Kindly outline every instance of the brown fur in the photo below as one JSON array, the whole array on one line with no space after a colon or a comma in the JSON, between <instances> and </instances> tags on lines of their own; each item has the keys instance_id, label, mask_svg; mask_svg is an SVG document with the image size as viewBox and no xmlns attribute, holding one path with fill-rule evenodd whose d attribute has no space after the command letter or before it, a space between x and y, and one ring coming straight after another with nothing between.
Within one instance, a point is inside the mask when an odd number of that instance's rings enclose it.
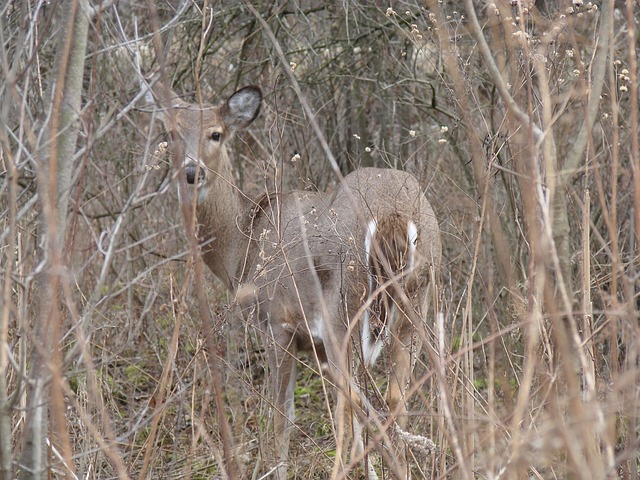
<instances>
[{"instance_id":1,"label":"brown fur","mask_svg":"<svg viewBox=\"0 0 640 480\"><path fill-rule=\"evenodd\" d=\"M371 294L376 296L371 303L371 310L370 326L374 337L377 341L387 324L391 309L394 303L400 307L401 303L394 299L394 289L404 283L403 273L409 261L408 257L410 252L407 230L408 225L406 220L395 215L393 216L385 217L378 221L377 228L372 244L372 249L369 263L369 267L374 280ZM395 282L397 286L388 285Z\"/></svg>"}]
</instances>

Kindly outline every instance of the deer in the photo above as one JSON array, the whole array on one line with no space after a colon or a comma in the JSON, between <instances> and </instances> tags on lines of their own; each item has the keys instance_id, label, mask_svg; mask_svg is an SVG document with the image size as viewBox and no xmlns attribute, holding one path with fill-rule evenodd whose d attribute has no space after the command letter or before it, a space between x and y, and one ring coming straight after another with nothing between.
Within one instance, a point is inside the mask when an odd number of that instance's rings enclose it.
<instances>
[{"instance_id":1,"label":"deer","mask_svg":"<svg viewBox=\"0 0 640 480\"><path fill-rule=\"evenodd\" d=\"M440 230L436 216L417 179L409 173L389 168L359 168L343 177L331 192L305 190L270 193L253 198L237 187L227 148L233 135L256 120L263 103L263 93L257 85L241 88L219 104L195 104L184 101L158 81L152 88L178 158L173 162L181 168L177 187L188 192L182 197L194 210L203 262L231 293L247 320L256 323L267 352L274 438L275 478L283 480L287 477L291 433L295 421L294 398L299 352L311 351L321 374L334 386L335 409L334 428L346 445L337 456L346 459L335 469L343 469L348 455L357 463L366 458L363 430L367 426L367 401L353 377L356 367L371 368L384 350L388 356L386 406L398 429L407 428L407 390L425 335L426 321L442 250ZM409 471L402 453L390 459L396 476L408 479ZM365 476L370 480L378 478L375 468L365 460Z\"/></svg>"}]
</instances>

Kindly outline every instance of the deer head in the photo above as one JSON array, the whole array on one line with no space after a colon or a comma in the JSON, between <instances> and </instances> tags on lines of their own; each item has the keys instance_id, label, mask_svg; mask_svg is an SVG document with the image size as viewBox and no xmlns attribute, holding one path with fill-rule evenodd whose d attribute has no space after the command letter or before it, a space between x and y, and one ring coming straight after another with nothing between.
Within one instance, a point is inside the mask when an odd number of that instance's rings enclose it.
<instances>
[{"instance_id":1,"label":"deer head","mask_svg":"<svg viewBox=\"0 0 640 480\"><path fill-rule=\"evenodd\" d=\"M196 187L197 193L195 200L197 204L202 204L209 195L217 177L228 175L230 167L226 146L228 141L235 132L248 126L259 114L262 101L262 92L258 86L248 86L237 91L222 104L217 106L206 104L191 104L183 101L161 83L154 87L155 95L163 107L162 119L167 129L171 132L176 144L180 145L183 150L179 156L183 156L181 167L184 171L186 183Z\"/></svg>"}]
</instances>

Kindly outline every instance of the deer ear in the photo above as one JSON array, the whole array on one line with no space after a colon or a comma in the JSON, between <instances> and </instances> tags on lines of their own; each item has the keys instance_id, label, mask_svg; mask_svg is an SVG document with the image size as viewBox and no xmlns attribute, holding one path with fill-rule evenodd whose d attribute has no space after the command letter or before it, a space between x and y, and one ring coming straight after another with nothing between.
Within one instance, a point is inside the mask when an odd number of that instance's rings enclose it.
<instances>
[{"instance_id":1,"label":"deer ear","mask_svg":"<svg viewBox=\"0 0 640 480\"><path fill-rule=\"evenodd\" d=\"M224 121L231 130L236 130L244 128L250 124L258 115L260 110L262 99L262 93L259 87L255 86L249 86L235 92L227 101L223 108L222 112Z\"/></svg>"}]
</instances>

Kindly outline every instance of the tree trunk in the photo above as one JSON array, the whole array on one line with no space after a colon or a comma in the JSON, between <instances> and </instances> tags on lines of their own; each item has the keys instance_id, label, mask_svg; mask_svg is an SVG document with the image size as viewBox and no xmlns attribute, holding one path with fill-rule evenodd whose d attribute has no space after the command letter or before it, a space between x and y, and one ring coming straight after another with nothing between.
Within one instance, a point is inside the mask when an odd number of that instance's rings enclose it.
<instances>
[{"instance_id":1,"label":"tree trunk","mask_svg":"<svg viewBox=\"0 0 640 480\"><path fill-rule=\"evenodd\" d=\"M87 0L65 0L60 5L57 12L63 27L58 44L54 74L47 95L49 103L43 135L38 146L36 167L40 202L41 245L41 274L37 286L39 303L31 337L33 341L29 361L29 385L27 391L27 408L23 447L18 474L19 478L40 479L47 478L47 438L61 452L68 466L72 468L70 447L66 430L64 401L61 388L62 374L61 354L59 342L61 315L59 288L64 270L63 253L69 196L73 174L73 161L78 137L82 87L89 20L91 10Z\"/></svg>"}]
</instances>

